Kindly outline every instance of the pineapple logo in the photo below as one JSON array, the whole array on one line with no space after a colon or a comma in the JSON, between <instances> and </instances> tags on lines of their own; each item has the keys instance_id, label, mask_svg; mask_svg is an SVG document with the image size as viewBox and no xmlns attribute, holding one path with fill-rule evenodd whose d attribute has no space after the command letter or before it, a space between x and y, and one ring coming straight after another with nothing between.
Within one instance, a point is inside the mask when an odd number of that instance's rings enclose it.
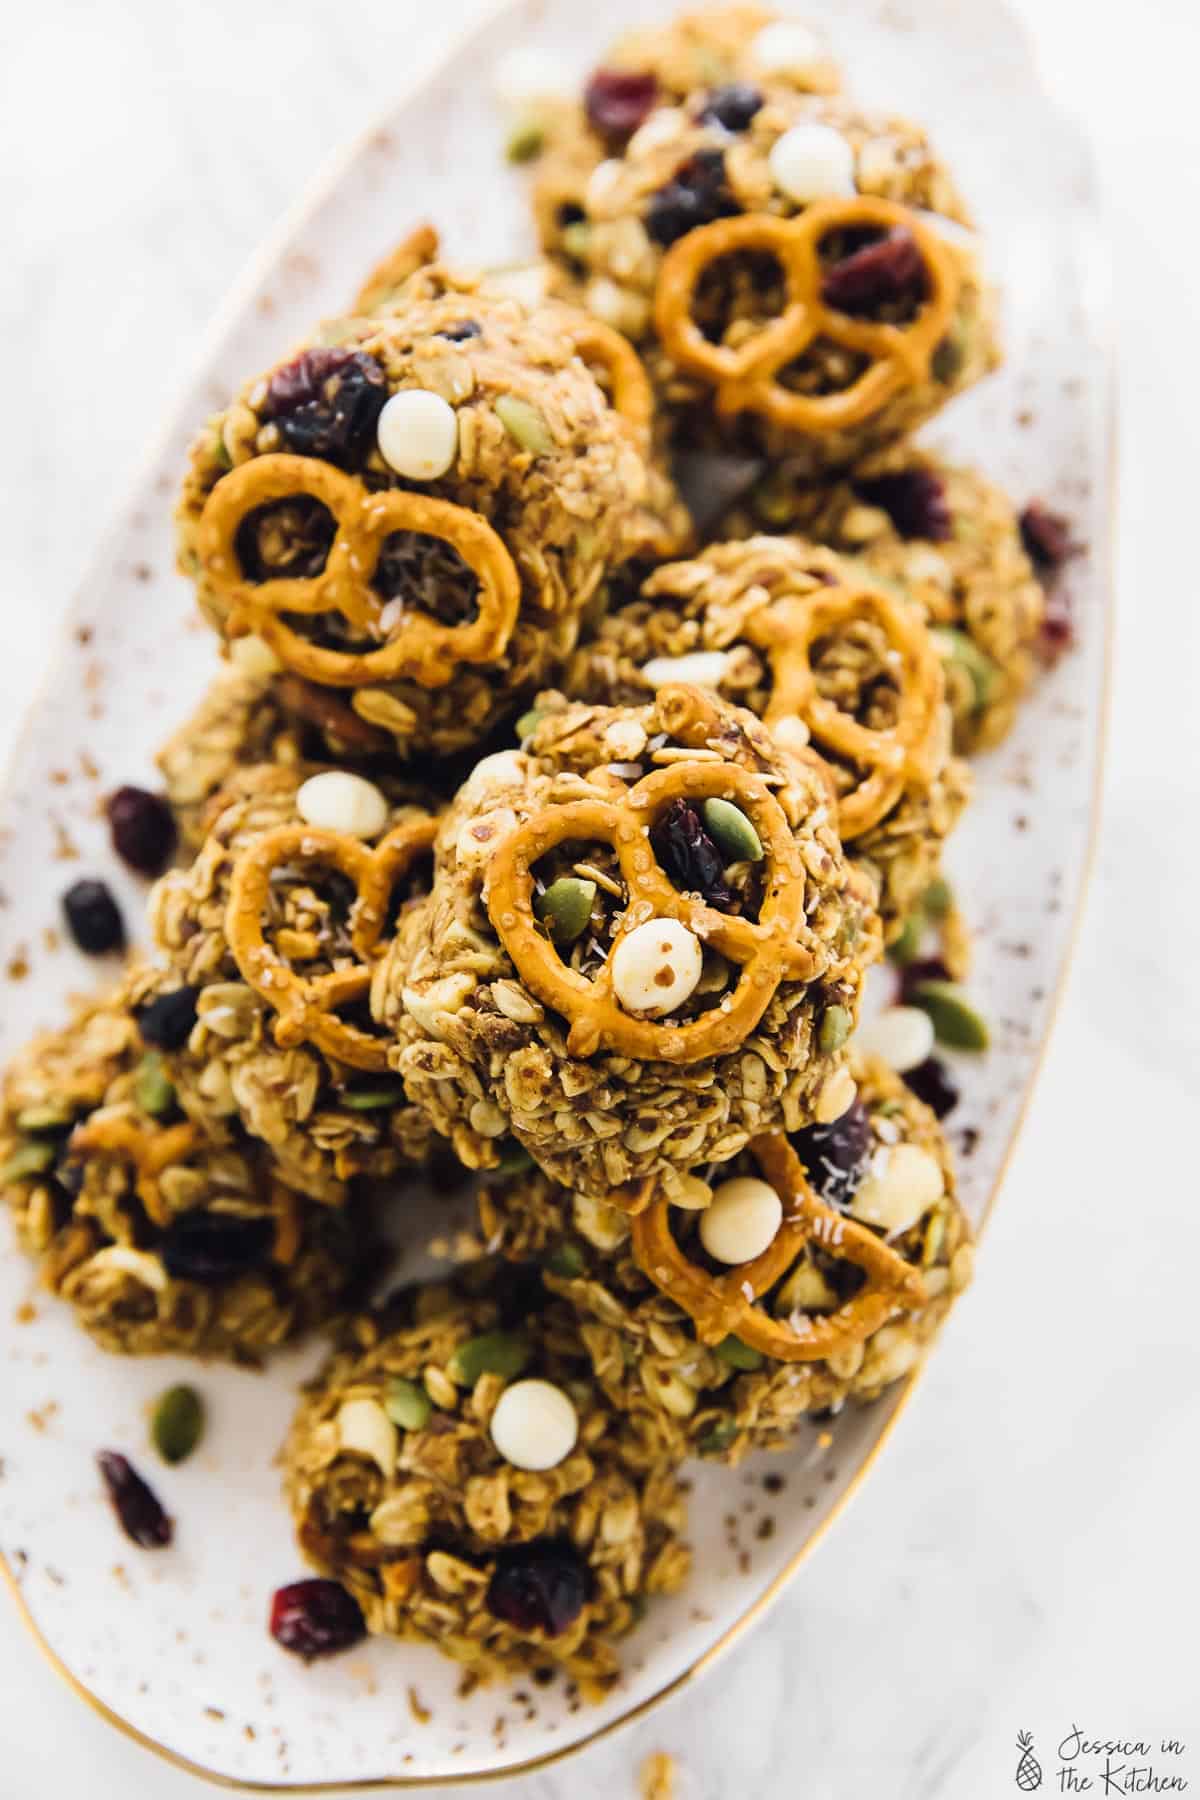
<instances>
[{"instance_id":1,"label":"pineapple logo","mask_svg":"<svg viewBox=\"0 0 1200 1800\"><path fill-rule=\"evenodd\" d=\"M1034 1754L1032 1735L1027 1731L1021 1731L1016 1738L1017 1745L1022 1753L1015 1774L1015 1782L1019 1790L1025 1793L1032 1793L1041 1787L1044 1773Z\"/></svg>"}]
</instances>

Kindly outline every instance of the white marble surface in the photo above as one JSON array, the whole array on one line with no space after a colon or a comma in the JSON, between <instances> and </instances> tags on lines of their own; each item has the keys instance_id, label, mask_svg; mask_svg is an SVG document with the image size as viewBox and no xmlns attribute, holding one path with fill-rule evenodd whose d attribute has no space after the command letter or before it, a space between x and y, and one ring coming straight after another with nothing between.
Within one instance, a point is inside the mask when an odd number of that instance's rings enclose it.
<instances>
[{"instance_id":1,"label":"white marble surface","mask_svg":"<svg viewBox=\"0 0 1200 1800\"><path fill-rule=\"evenodd\" d=\"M1200 502L1200 407L1193 345L1200 330L1200 124L1193 93L1200 23L1188 0L1144 0L1136 18L1066 0L1022 0L1049 85L1090 124L1110 202L1115 243L1123 418L1116 679L1103 836L1072 979L1035 1105L990 1231L979 1279L877 1473L770 1619L703 1684L561 1771L492 1790L536 1800L633 1794L639 1760L660 1747L682 1759L681 1795L857 1800L987 1800L1014 1792L1017 1730L1033 1729L1049 1792L1061 1791L1055 1747L1075 1724L1091 1736L1185 1739L1183 1756L1154 1756L1155 1771L1200 1785L1200 1689L1194 1633L1199 1360L1193 1292L1200 1223L1192 1141L1200 1060L1200 962L1195 929L1200 802L1199 613L1189 529ZM0 544L6 631L0 667L0 748L4 748L46 660L58 613L230 279L321 160L385 100L400 71L436 48L425 8L406 0L211 0L201 13L145 0L45 0L6 29L0 88L0 192L7 221ZM201 1788L111 1732L58 1685L0 1603L0 1797L186 1800ZM1075 1763L1099 1795L1101 1757ZM438 21L466 16L470 0L451 0Z\"/></svg>"}]
</instances>

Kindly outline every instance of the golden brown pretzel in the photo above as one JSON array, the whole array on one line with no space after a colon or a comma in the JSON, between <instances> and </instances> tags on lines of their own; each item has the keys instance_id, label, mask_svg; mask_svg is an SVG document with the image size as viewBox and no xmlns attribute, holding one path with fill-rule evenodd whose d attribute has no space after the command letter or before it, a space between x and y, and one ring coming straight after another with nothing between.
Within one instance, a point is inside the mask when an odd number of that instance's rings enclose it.
<instances>
[{"instance_id":1,"label":"golden brown pretzel","mask_svg":"<svg viewBox=\"0 0 1200 1800\"><path fill-rule=\"evenodd\" d=\"M928 1298L920 1273L873 1231L821 1203L810 1186L799 1158L785 1136L775 1134L756 1138L749 1147L763 1175L784 1202L784 1221L764 1253L717 1276L685 1258L671 1230L667 1199L660 1197L633 1218L631 1228L634 1257L644 1274L692 1318L700 1342L713 1345L732 1334L771 1359L786 1362L823 1360L866 1339L897 1312L917 1310ZM866 1282L852 1298L828 1315L800 1314L778 1320L757 1305L757 1300L779 1282L810 1242L864 1270Z\"/></svg>"},{"instance_id":2,"label":"golden brown pretzel","mask_svg":"<svg viewBox=\"0 0 1200 1800\"><path fill-rule=\"evenodd\" d=\"M325 686L354 687L406 678L433 689L449 683L460 663L494 663L503 653L515 627L520 601L520 579L507 547L480 515L442 499L398 489L371 491L362 481L318 459L286 454L270 454L252 458L218 480L206 502L199 522L198 545L203 576L229 609L228 631L234 636L255 632L264 638L286 668ZM416 610L409 610L398 625L385 631L382 617L386 603L369 585L387 537L396 532L420 533L448 542L480 582L475 619L449 627ZM235 541L244 518L261 506L306 495L326 506L338 527L321 574L312 577L280 577L254 583L243 574ZM356 653L324 647L305 637L286 621L285 614L313 615L339 612L356 632L385 639L377 649Z\"/></svg>"},{"instance_id":3,"label":"golden brown pretzel","mask_svg":"<svg viewBox=\"0 0 1200 1800\"><path fill-rule=\"evenodd\" d=\"M785 598L757 610L746 623L745 637L769 657L773 685L764 721L770 726L795 715L806 722L816 746L865 771L855 787L839 799L839 829L844 840L851 841L877 825L910 786L927 784L935 771L944 680L941 661L915 608L874 588L826 588L811 595ZM883 630L894 653L899 706L896 724L885 730L871 729L819 693L811 660L814 644L866 616Z\"/></svg>"},{"instance_id":4,"label":"golden brown pretzel","mask_svg":"<svg viewBox=\"0 0 1200 1800\"><path fill-rule=\"evenodd\" d=\"M640 359L628 340L615 330L596 319L573 316L568 329L570 338L583 362L591 368L599 368L607 383L610 403L614 411L624 418L643 443L648 446L653 416L653 398L651 386Z\"/></svg>"},{"instance_id":5,"label":"golden brown pretzel","mask_svg":"<svg viewBox=\"0 0 1200 1800\"><path fill-rule=\"evenodd\" d=\"M128 1163L133 1170L135 1191L151 1222L160 1228L168 1225L172 1215L161 1194L160 1177L167 1167L183 1162L197 1146L199 1131L193 1123L181 1122L168 1127L145 1128L130 1118L114 1113L100 1112L74 1130L69 1142L69 1153L98 1154Z\"/></svg>"},{"instance_id":6,"label":"golden brown pretzel","mask_svg":"<svg viewBox=\"0 0 1200 1800\"><path fill-rule=\"evenodd\" d=\"M689 1064L736 1050L759 1022L782 980L806 981L817 972L812 951L799 941L805 930L806 874L787 818L761 776L735 762L680 761L647 776L627 791L618 788L612 798L590 797L551 806L531 817L500 843L488 863L487 900L490 919L523 983L544 1003L569 1020L568 1054L582 1058L603 1047L636 1057ZM764 897L757 922L723 913L679 891L654 859L649 830L672 801L682 797L692 802L718 797L734 801L754 823L764 848ZM636 1018L621 1009L612 994L612 953L625 934L655 917L676 919L741 970L737 986L717 1007L682 1025ZM602 970L593 981L565 964L533 911L533 866L555 846L569 840L607 843L615 851L627 892L627 906ZM661 717L674 719L673 735L685 737L690 712L701 722L708 718L712 703L695 690L671 687L658 695Z\"/></svg>"},{"instance_id":7,"label":"golden brown pretzel","mask_svg":"<svg viewBox=\"0 0 1200 1800\"><path fill-rule=\"evenodd\" d=\"M378 954L394 885L407 873L416 859L432 847L436 821L423 818L398 825L372 850L350 836L301 824L277 827L245 848L234 867L226 916L226 933L232 953L244 978L278 1014L274 1029L277 1042L286 1048L307 1041L335 1059L364 1070L381 1071L387 1067L386 1043L337 1016L337 1009L365 998L370 985L372 961ZM339 872L354 884L358 895L351 922L351 942L356 960L348 966L310 977L300 976L267 940L264 929L272 876L277 869L296 862L323 865Z\"/></svg>"},{"instance_id":8,"label":"golden brown pretzel","mask_svg":"<svg viewBox=\"0 0 1200 1800\"><path fill-rule=\"evenodd\" d=\"M945 244L910 209L884 198L860 197L819 201L791 220L764 213L725 218L692 230L670 247L663 259L656 290L655 322L662 345L678 365L700 376L714 387L719 413L754 412L789 430L817 436L863 422L901 391L924 380L953 315L959 288L957 268ZM899 325L857 318L834 308L821 298L820 241L835 230L865 228L905 229L915 241L924 265L929 290L911 323ZM783 272L787 297L780 315L737 346L711 342L696 324L692 310L698 286L712 263L739 251L771 254ZM829 394L807 395L788 389L778 379L779 372L803 354L818 337L869 358L868 366L848 387Z\"/></svg>"}]
</instances>

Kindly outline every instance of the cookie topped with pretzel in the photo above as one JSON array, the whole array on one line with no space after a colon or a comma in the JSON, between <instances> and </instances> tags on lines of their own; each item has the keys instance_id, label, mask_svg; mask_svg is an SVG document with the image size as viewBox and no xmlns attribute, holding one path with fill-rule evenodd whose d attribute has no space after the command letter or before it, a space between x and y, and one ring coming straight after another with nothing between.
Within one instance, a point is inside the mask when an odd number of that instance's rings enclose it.
<instances>
[{"instance_id":1,"label":"cookie topped with pretzel","mask_svg":"<svg viewBox=\"0 0 1200 1800\"><path fill-rule=\"evenodd\" d=\"M189 996L189 1017L162 1053L169 1073L180 1055L200 1056L209 1067L208 1084L193 1106L209 1130L236 1124L270 1144L290 1181L317 1199L339 1204L356 1174L388 1175L401 1164L424 1161L429 1150L430 1129L387 1064L387 1044L371 1023L367 996L383 948L406 911L427 888L435 822L433 814L391 783L391 793L351 771L266 766L240 771L209 807L206 837L191 866L165 875L151 895L151 928L168 965L159 986Z\"/></svg>"},{"instance_id":2,"label":"cookie topped with pretzel","mask_svg":"<svg viewBox=\"0 0 1200 1800\"><path fill-rule=\"evenodd\" d=\"M730 1164L699 1166L673 1203L661 1195L631 1215L621 1195L603 1203L571 1192L533 1170L483 1185L479 1202L482 1239L511 1259L540 1266L546 1284L576 1307L597 1375L612 1401L635 1415L650 1445L676 1455L696 1452L735 1462L749 1449L789 1443L798 1418L853 1398L870 1399L912 1368L971 1272L970 1231L955 1196L953 1161L943 1131L931 1113L881 1061L851 1051L842 1113L827 1123L756 1139Z\"/></svg>"},{"instance_id":3,"label":"cookie topped with pretzel","mask_svg":"<svg viewBox=\"0 0 1200 1800\"><path fill-rule=\"evenodd\" d=\"M431 236L410 255L398 286L368 282L369 313L333 321L285 361L252 381L197 439L177 515L181 567L195 578L201 608L229 645L249 638L263 661L336 696L368 725L383 730L403 755L471 748L557 666L574 641L581 613L605 574L643 540L651 393L636 354L622 336L554 300L523 301L419 259L437 244Z\"/></svg>"},{"instance_id":4,"label":"cookie topped with pretzel","mask_svg":"<svg viewBox=\"0 0 1200 1800\"><path fill-rule=\"evenodd\" d=\"M994 366L1000 356L970 220L952 179L919 128L903 120L867 116L838 95L802 93L773 70L728 86L703 81L680 104L651 112L637 130L580 179L578 150L551 143L540 167L541 196L534 201L545 249L580 302L639 346L659 400L664 434L678 449L790 458L807 480L846 467L915 428Z\"/></svg>"},{"instance_id":5,"label":"cookie topped with pretzel","mask_svg":"<svg viewBox=\"0 0 1200 1800\"><path fill-rule=\"evenodd\" d=\"M970 789L966 766L951 755L942 661L919 604L893 583L883 586L854 560L800 539L758 536L711 546L693 560L665 565L646 578L639 596L613 609L573 657L564 682L569 692L596 703L627 704L646 699L664 684L695 677L764 720L781 742L810 744L828 766L837 792L839 832L850 856L869 870L879 887L881 912L889 931L898 930L911 905L937 873L942 843L960 815Z\"/></svg>"},{"instance_id":6,"label":"cookie topped with pretzel","mask_svg":"<svg viewBox=\"0 0 1200 1800\"><path fill-rule=\"evenodd\" d=\"M469 1166L496 1167L511 1136L558 1179L593 1195L627 1189L631 1202L672 1186L697 1159L730 1157L761 1130L812 1116L839 1072L841 1049L856 1014L863 969L879 949L872 887L847 865L836 829L836 805L828 776L816 757L783 751L756 719L691 686L678 683L637 709L574 705L548 694L521 724L522 747L486 758L466 783L439 830L432 893L402 924L373 984L372 1010L396 1040L389 1061Z\"/></svg>"}]
</instances>

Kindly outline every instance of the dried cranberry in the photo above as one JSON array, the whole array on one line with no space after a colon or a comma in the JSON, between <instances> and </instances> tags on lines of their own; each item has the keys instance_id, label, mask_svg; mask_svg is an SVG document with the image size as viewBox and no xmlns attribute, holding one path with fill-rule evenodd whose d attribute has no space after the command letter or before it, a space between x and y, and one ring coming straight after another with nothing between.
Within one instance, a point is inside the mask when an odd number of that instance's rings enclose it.
<instances>
[{"instance_id":1,"label":"dried cranberry","mask_svg":"<svg viewBox=\"0 0 1200 1800\"><path fill-rule=\"evenodd\" d=\"M760 90L750 83L736 82L715 89L710 93L698 117L700 123L716 123L732 133L746 130L765 102Z\"/></svg>"},{"instance_id":2,"label":"dried cranberry","mask_svg":"<svg viewBox=\"0 0 1200 1800\"><path fill-rule=\"evenodd\" d=\"M945 1065L939 1058L932 1056L918 1066L904 1073L904 1081L913 1093L931 1109L939 1120L945 1118L959 1102L960 1094Z\"/></svg>"},{"instance_id":3,"label":"dried cranberry","mask_svg":"<svg viewBox=\"0 0 1200 1800\"><path fill-rule=\"evenodd\" d=\"M676 887L683 892L698 893L715 907L723 909L732 905L734 897L724 878L724 858L705 828L697 811L684 798L676 798L669 806L651 830L651 843L660 864Z\"/></svg>"},{"instance_id":4,"label":"dried cranberry","mask_svg":"<svg viewBox=\"0 0 1200 1800\"><path fill-rule=\"evenodd\" d=\"M915 467L855 482L855 489L863 501L884 511L902 538L946 541L953 536L953 520L942 479L931 470Z\"/></svg>"},{"instance_id":5,"label":"dried cranberry","mask_svg":"<svg viewBox=\"0 0 1200 1800\"><path fill-rule=\"evenodd\" d=\"M628 139L653 111L658 92L657 78L652 72L641 73L633 71L599 69L590 78L584 91L584 105L589 124L600 134L611 139Z\"/></svg>"},{"instance_id":6,"label":"dried cranberry","mask_svg":"<svg viewBox=\"0 0 1200 1800\"><path fill-rule=\"evenodd\" d=\"M830 1124L814 1124L792 1134L791 1141L806 1170L810 1183L820 1198L832 1206L847 1206L863 1177L872 1147L872 1132L868 1114L861 1100L856 1098L846 1112Z\"/></svg>"},{"instance_id":7,"label":"dried cranberry","mask_svg":"<svg viewBox=\"0 0 1200 1800\"><path fill-rule=\"evenodd\" d=\"M126 933L121 913L108 886L99 880L85 878L74 883L62 896L62 906L67 926L74 941L80 949L89 954L98 955L122 949L126 942Z\"/></svg>"},{"instance_id":8,"label":"dried cranberry","mask_svg":"<svg viewBox=\"0 0 1200 1800\"><path fill-rule=\"evenodd\" d=\"M286 449L301 455L315 456L345 467L361 462L372 445L378 416L388 397L385 372L372 356L345 348L319 347L306 350L271 375L262 413L276 423Z\"/></svg>"},{"instance_id":9,"label":"dried cranberry","mask_svg":"<svg viewBox=\"0 0 1200 1800\"><path fill-rule=\"evenodd\" d=\"M540 1632L550 1637L559 1636L575 1622L591 1595L591 1575L586 1563L572 1544L563 1540L540 1540L500 1551L485 1601L491 1614L525 1633Z\"/></svg>"},{"instance_id":10,"label":"dried cranberry","mask_svg":"<svg viewBox=\"0 0 1200 1800\"><path fill-rule=\"evenodd\" d=\"M309 1578L278 1588L272 1598L269 1627L271 1635L284 1649L309 1661L344 1651L363 1639L366 1629L361 1610L351 1594L337 1582L329 1579Z\"/></svg>"},{"instance_id":11,"label":"dried cranberry","mask_svg":"<svg viewBox=\"0 0 1200 1800\"><path fill-rule=\"evenodd\" d=\"M820 295L827 305L849 315L868 315L885 305L919 301L925 297L927 281L925 266L918 245L910 232L899 226L872 242L853 250L825 268Z\"/></svg>"},{"instance_id":12,"label":"dried cranberry","mask_svg":"<svg viewBox=\"0 0 1200 1800\"><path fill-rule=\"evenodd\" d=\"M1060 588L1054 588L1047 595L1040 630L1040 643L1043 659L1050 664L1063 652L1072 646L1076 634L1069 595Z\"/></svg>"},{"instance_id":13,"label":"dried cranberry","mask_svg":"<svg viewBox=\"0 0 1200 1800\"><path fill-rule=\"evenodd\" d=\"M1027 553L1037 568L1044 570L1055 570L1076 551L1069 522L1064 516L1051 510L1041 501L1035 499L1026 506L1019 519L1021 538Z\"/></svg>"},{"instance_id":14,"label":"dried cranberry","mask_svg":"<svg viewBox=\"0 0 1200 1800\"><path fill-rule=\"evenodd\" d=\"M161 995L140 1009L136 1015L140 1034L145 1044L159 1049L174 1050L184 1047L197 1019L197 1001L200 990L197 986L183 986Z\"/></svg>"},{"instance_id":15,"label":"dried cranberry","mask_svg":"<svg viewBox=\"0 0 1200 1800\"><path fill-rule=\"evenodd\" d=\"M235 1278L263 1266L269 1260L274 1238L274 1221L267 1217L254 1218L195 1209L176 1215L161 1237L159 1247L166 1272L173 1278L213 1286Z\"/></svg>"},{"instance_id":16,"label":"dried cranberry","mask_svg":"<svg viewBox=\"0 0 1200 1800\"><path fill-rule=\"evenodd\" d=\"M110 1499L125 1535L138 1546L149 1549L169 1546L173 1536L173 1523L154 1493L123 1454L105 1450L97 1454L96 1461Z\"/></svg>"},{"instance_id":17,"label":"dried cranberry","mask_svg":"<svg viewBox=\"0 0 1200 1800\"><path fill-rule=\"evenodd\" d=\"M471 319L464 319L438 332L437 336L452 342L460 342L467 341L482 335L482 326L478 321Z\"/></svg>"},{"instance_id":18,"label":"dried cranberry","mask_svg":"<svg viewBox=\"0 0 1200 1800\"><path fill-rule=\"evenodd\" d=\"M646 229L652 240L664 247L672 244L694 228L737 213L739 207L726 184L724 153L716 149L700 149L679 166L671 180L651 197L645 218Z\"/></svg>"},{"instance_id":19,"label":"dried cranberry","mask_svg":"<svg viewBox=\"0 0 1200 1800\"><path fill-rule=\"evenodd\" d=\"M176 825L170 808L161 796L135 786L122 786L109 798L107 810L114 849L124 862L138 872L150 876L159 875L173 853L177 837Z\"/></svg>"}]
</instances>

